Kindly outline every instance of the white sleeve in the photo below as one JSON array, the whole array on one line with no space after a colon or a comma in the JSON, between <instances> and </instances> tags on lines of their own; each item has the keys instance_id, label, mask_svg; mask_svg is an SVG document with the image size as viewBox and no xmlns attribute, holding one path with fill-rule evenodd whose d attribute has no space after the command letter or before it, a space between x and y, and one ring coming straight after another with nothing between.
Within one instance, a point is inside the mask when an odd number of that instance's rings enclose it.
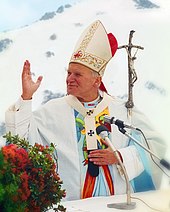
<instances>
[{"instance_id":1,"label":"white sleeve","mask_svg":"<svg viewBox=\"0 0 170 212\"><path fill-rule=\"evenodd\" d=\"M164 158L165 154L167 150L167 143L166 143L164 138L158 131L151 121L141 112L134 108L132 116L132 125L137 127L142 130L146 138L149 145L151 151L160 158ZM151 172L153 176L153 180L155 185L156 185L156 188L160 188L162 178L162 174L163 174L162 170L158 168L155 164L151 159L151 158L148 153L149 159L149 164L151 168ZM159 160L157 160L154 156L154 160L159 164Z\"/></svg>"},{"instance_id":2,"label":"white sleeve","mask_svg":"<svg viewBox=\"0 0 170 212\"><path fill-rule=\"evenodd\" d=\"M128 146L128 147L120 149L119 150L120 153L123 161L123 165L125 166L126 171L129 178L129 180L131 180L138 176L144 171L144 167L139 154L135 146Z\"/></svg>"},{"instance_id":3,"label":"white sleeve","mask_svg":"<svg viewBox=\"0 0 170 212\"><path fill-rule=\"evenodd\" d=\"M23 100L21 97L15 104L9 107L5 114L6 132L10 132L9 131L14 135L18 135L23 138L26 138L27 140L28 135L29 127L32 114L32 100Z\"/></svg>"}]
</instances>

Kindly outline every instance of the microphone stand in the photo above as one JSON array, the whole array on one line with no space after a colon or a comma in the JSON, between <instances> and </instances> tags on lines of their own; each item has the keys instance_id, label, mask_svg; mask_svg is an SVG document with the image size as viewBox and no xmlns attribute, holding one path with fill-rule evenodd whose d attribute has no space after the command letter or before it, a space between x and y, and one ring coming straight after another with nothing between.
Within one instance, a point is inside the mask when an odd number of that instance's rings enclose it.
<instances>
[{"instance_id":1,"label":"microphone stand","mask_svg":"<svg viewBox=\"0 0 170 212\"><path fill-rule=\"evenodd\" d=\"M131 210L135 208L136 208L136 204L135 202L131 202L131 191L130 187L129 178L125 167L121 160L121 159L118 152L109 139L106 139L109 146L111 148L117 159L119 164L122 169L125 179L126 183L126 187L127 201L124 203L115 203L107 204L107 207L110 208L122 209L127 210Z\"/></svg>"},{"instance_id":2,"label":"microphone stand","mask_svg":"<svg viewBox=\"0 0 170 212\"><path fill-rule=\"evenodd\" d=\"M158 156L149 149L147 148L136 139L127 132L124 128L125 127L119 127L121 126L117 125L120 132L124 134L126 136L131 139L137 144L153 156L159 160L161 165L162 165L169 170L170 170L170 166L169 162L164 159L159 158ZM137 128L136 129L137 131Z\"/></svg>"},{"instance_id":3,"label":"microphone stand","mask_svg":"<svg viewBox=\"0 0 170 212\"><path fill-rule=\"evenodd\" d=\"M118 163L120 166L123 172L124 178L125 176L126 187L127 201L124 203L115 203L107 204L107 207L112 208L128 210L131 210L135 208L136 207L136 203L135 202L131 202L131 191L130 187L129 178L125 167L116 148L114 146L108 137L108 129L104 126L98 126L96 130L98 135L107 142L108 145L112 150L114 154L118 161Z\"/></svg>"}]
</instances>

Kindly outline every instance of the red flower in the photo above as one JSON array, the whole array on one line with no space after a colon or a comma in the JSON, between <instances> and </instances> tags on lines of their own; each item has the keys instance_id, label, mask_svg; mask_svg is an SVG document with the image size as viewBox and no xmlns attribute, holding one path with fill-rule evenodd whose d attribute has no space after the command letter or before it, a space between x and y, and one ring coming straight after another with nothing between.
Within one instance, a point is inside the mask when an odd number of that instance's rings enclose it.
<instances>
[{"instance_id":1,"label":"red flower","mask_svg":"<svg viewBox=\"0 0 170 212\"><path fill-rule=\"evenodd\" d=\"M14 144L12 144L2 147L2 152L4 156L5 160L11 162L11 164L13 167L13 171L14 173L21 169L25 169L25 168L28 164L30 160L29 161L28 153L25 149L21 148L18 148L18 146Z\"/></svg>"},{"instance_id":2,"label":"red flower","mask_svg":"<svg viewBox=\"0 0 170 212\"><path fill-rule=\"evenodd\" d=\"M15 150L17 149L17 145L13 144L12 144L2 147L2 152L6 160L8 160L10 158L14 158L15 156Z\"/></svg>"}]
</instances>

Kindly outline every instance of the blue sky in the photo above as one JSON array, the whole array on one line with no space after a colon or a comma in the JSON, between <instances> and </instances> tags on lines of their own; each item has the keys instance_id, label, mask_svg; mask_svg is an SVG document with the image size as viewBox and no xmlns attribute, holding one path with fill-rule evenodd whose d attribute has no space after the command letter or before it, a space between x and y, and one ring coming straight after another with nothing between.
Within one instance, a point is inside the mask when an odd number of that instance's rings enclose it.
<instances>
[{"instance_id":1,"label":"blue sky","mask_svg":"<svg viewBox=\"0 0 170 212\"><path fill-rule=\"evenodd\" d=\"M63 5L69 3L74 3L79 1L77 0L1 0L0 3L0 32L17 28L25 25L30 24L36 20L37 20L46 12L55 11L61 5Z\"/></svg>"}]
</instances>

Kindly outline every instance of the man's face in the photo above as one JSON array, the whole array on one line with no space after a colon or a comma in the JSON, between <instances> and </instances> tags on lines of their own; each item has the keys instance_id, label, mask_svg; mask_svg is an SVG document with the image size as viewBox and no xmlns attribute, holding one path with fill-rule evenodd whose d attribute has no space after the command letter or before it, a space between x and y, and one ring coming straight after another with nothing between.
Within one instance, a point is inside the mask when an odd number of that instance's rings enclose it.
<instances>
[{"instance_id":1,"label":"man's face","mask_svg":"<svg viewBox=\"0 0 170 212\"><path fill-rule=\"evenodd\" d=\"M67 93L76 96L79 100L86 101L91 101L95 99L93 98L97 98L98 88L100 84L101 80L101 77L99 76L95 76L92 71L92 70L80 64L76 63L70 63L68 68L68 72L66 80L67 86Z\"/></svg>"}]
</instances>

